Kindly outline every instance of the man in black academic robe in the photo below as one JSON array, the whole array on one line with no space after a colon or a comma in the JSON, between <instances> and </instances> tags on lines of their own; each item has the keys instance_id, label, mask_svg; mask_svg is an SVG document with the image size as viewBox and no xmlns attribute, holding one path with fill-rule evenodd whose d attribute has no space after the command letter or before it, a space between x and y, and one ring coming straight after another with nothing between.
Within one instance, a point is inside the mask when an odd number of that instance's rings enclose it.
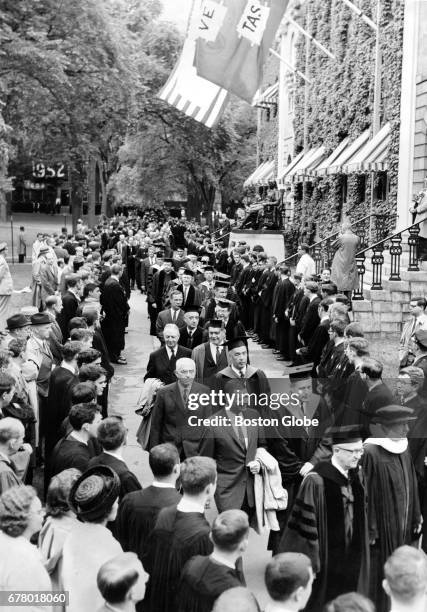
<instances>
[{"instance_id":1,"label":"man in black academic robe","mask_svg":"<svg viewBox=\"0 0 427 612\"><path fill-rule=\"evenodd\" d=\"M216 599L225 591L232 588L246 586L241 566L241 556L247 546L249 527L248 517L244 512L237 510L232 510L218 515L213 524L211 533L214 549L210 556L196 556L189 560L182 571L177 600L178 605L177 612L211 612Z\"/></svg>"},{"instance_id":2,"label":"man in black academic robe","mask_svg":"<svg viewBox=\"0 0 427 612\"><path fill-rule=\"evenodd\" d=\"M119 281L121 270L120 265L114 264L111 268L111 275L106 281L101 296L101 302L105 316L101 324L102 330L107 346L112 363L126 364L126 360L121 357L121 353L125 346L125 330L127 325L129 308L125 292Z\"/></svg>"},{"instance_id":3,"label":"man in black academic robe","mask_svg":"<svg viewBox=\"0 0 427 612\"><path fill-rule=\"evenodd\" d=\"M177 594L182 568L189 559L197 555L208 555L212 552L213 546L209 536L210 526L204 515L205 504L212 498L216 484L216 463L208 457L193 457L186 460L181 466L180 478L183 491L183 498L178 504L161 510L147 545L149 551L144 568L150 575L143 607L151 612L176 612L177 604Z\"/></svg>"},{"instance_id":4,"label":"man in black academic robe","mask_svg":"<svg viewBox=\"0 0 427 612\"><path fill-rule=\"evenodd\" d=\"M272 313L274 324L277 360L288 360L289 356L288 342L289 324L289 318L285 313L290 303L292 297L295 291L295 286L289 277L290 273L288 268L283 265L279 268L280 277L274 289L272 304Z\"/></svg>"},{"instance_id":5,"label":"man in black academic robe","mask_svg":"<svg viewBox=\"0 0 427 612\"><path fill-rule=\"evenodd\" d=\"M249 394L254 393L258 396L261 394L268 394L270 390L268 379L263 371L248 364L248 352L246 344L247 342L246 337L239 337L227 341L226 345L228 348L228 356L230 365L219 372L215 377L214 385L216 389L224 389L227 382L233 379L241 379L242 383Z\"/></svg>"},{"instance_id":6,"label":"man in black academic robe","mask_svg":"<svg viewBox=\"0 0 427 612\"><path fill-rule=\"evenodd\" d=\"M389 405L378 409L371 419L370 428L373 437L365 440L362 466L366 482L368 506L368 522L370 546L370 597L375 603L377 612L385 612L389 609L386 595L382 588L383 567L385 562L395 549L403 545L416 545L420 535L422 522L416 473L408 447L407 435L410 421L417 419L413 415L413 410L407 407L395 405Z\"/></svg>"},{"instance_id":7,"label":"man in black academic robe","mask_svg":"<svg viewBox=\"0 0 427 612\"><path fill-rule=\"evenodd\" d=\"M362 440L359 434L343 429L332 433L332 441L333 455L331 460L318 463L305 477L302 483L280 546L280 552L297 552L305 554L310 558L316 576L311 596L306 608L306 612L321 612L324 604L341 594L354 591L367 595L369 570L369 547L366 511L366 498L361 471L357 466L363 450Z\"/></svg>"},{"instance_id":8,"label":"man in black academic robe","mask_svg":"<svg viewBox=\"0 0 427 612\"><path fill-rule=\"evenodd\" d=\"M128 493L122 500L119 506L118 514L115 524L115 534L124 551L135 552L144 565L149 552L147 544L147 540L155 525L160 510L173 505L177 505L180 500L181 496L176 489L176 482L179 475L180 458L176 448L171 444L161 444L150 450L149 457L149 464L153 474L154 482L143 490Z\"/></svg>"}]
</instances>

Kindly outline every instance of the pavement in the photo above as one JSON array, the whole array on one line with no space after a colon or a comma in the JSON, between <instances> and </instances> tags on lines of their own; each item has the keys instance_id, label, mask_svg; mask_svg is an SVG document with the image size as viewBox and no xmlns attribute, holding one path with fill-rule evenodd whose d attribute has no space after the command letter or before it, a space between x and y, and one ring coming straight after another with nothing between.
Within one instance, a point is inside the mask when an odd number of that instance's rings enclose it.
<instances>
[{"instance_id":1,"label":"pavement","mask_svg":"<svg viewBox=\"0 0 427 612\"><path fill-rule=\"evenodd\" d=\"M130 316L125 353L128 362L128 366L116 366L116 373L110 388L109 413L122 416L129 433L128 444L125 450L124 456L130 468L137 476L145 487L151 483L152 475L148 463L148 453L142 450L136 439L136 432L140 423L140 417L134 413L143 384L143 379L148 361L149 353L159 347L159 341L149 335L149 324L145 299L139 292L133 291L130 301ZM248 549L244 556L244 571L248 586L258 599L263 610L268 597L265 593L263 577L266 564L271 557L271 553L267 549L267 537L258 535L251 529ZM274 358L270 350L264 350L249 340L251 364L264 370L269 378L279 378L283 372L283 368ZM212 520L216 514L216 510L210 510L207 516L208 520Z\"/></svg>"}]
</instances>

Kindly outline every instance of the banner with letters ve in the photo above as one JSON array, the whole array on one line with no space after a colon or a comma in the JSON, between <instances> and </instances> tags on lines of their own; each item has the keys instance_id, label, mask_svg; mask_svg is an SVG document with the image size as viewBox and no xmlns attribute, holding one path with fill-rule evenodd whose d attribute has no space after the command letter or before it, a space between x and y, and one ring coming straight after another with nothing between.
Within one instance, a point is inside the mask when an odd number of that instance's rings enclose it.
<instances>
[{"instance_id":1,"label":"banner with letters ve","mask_svg":"<svg viewBox=\"0 0 427 612\"><path fill-rule=\"evenodd\" d=\"M195 63L198 75L251 103L261 84L264 64L289 0L203 0L198 24Z\"/></svg>"}]
</instances>

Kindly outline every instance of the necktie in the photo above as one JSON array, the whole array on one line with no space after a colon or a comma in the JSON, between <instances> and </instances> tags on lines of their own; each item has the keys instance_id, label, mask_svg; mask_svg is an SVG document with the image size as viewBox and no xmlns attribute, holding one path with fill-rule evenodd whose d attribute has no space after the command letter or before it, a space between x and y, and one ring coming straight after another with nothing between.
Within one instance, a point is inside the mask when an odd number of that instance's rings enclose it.
<instances>
[{"instance_id":1,"label":"necktie","mask_svg":"<svg viewBox=\"0 0 427 612\"><path fill-rule=\"evenodd\" d=\"M244 378L244 374L243 371L240 371L240 378Z\"/></svg>"},{"instance_id":2,"label":"necktie","mask_svg":"<svg viewBox=\"0 0 427 612\"><path fill-rule=\"evenodd\" d=\"M174 310L172 314L172 321L175 322L176 320L177 311Z\"/></svg>"},{"instance_id":3,"label":"necktie","mask_svg":"<svg viewBox=\"0 0 427 612\"><path fill-rule=\"evenodd\" d=\"M175 370L176 362L176 354L174 350L173 349L171 354L170 361L170 368L173 372Z\"/></svg>"},{"instance_id":4,"label":"necktie","mask_svg":"<svg viewBox=\"0 0 427 612\"><path fill-rule=\"evenodd\" d=\"M216 364L218 365L221 355L221 350L219 346L217 346L216 349Z\"/></svg>"},{"instance_id":5,"label":"necktie","mask_svg":"<svg viewBox=\"0 0 427 612\"><path fill-rule=\"evenodd\" d=\"M346 548L348 548L351 544L353 533L354 499L352 488L350 482L348 482L347 486L341 486L344 508L344 516L345 538Z\"/></svg>"},{"instance_id":6,"label":"necktie","mask_svg":"<svg viewBox=\"0 0 427 612\"><path fill-rule=\"evenodd\" d=\"M189 393L187 388L184 388L183 393L183 398L184 406L187 407Z\"/></svg>"}]
</instances>

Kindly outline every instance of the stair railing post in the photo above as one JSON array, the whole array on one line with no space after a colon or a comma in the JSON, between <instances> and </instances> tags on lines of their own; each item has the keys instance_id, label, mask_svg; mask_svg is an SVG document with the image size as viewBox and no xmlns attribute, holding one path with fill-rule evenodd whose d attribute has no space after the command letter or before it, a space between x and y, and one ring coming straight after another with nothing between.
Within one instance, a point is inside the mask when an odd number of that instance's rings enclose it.
<instances>
[{"instance_id":1,"label":"stair railing post","mask_svg":"<svg viewBox=\"0 0 427 612\"><path fill-rule=\"evenodd\" d=\"M360 255L356 255L356 262L358 277L358 287L354 291L352 299L355 300L364 300L363 288L364 290L364 275L366 271L365 266L365 253L361 253Z\"/></svg>"},{"instance_id":2,"label":"stair railing post","mask_svg":"<svg viewBox=\"0 0 427 612\"><path fill-rule=\"evenodd\" d=\"M321 244L316 244L314 248L314 257L316 274L318 275L321 273L322 263L322 251Z\"/></svg>"},{"instance_id":3,"label":"stair railing post","mask_svg":"<svg viewBox=\"0 0 427 612\"><path fill-rule=\"evenodd\" d=\"M400 271L402 248L401 244L402 242L402 237L400 233L391 238L391 244L389 250L391 258L391 271L389 279L391 281L401 281Z\"/></svg>"},{"instance_id":4,"label":"stair railing post","mask_svg":"<svg viewBox=\"0 0 427 612\"><path fill-rule=\"evenodd\" d=\"M408 271L419 271L418 254L418 236L420 232L419 223L409 228L409 235L408 239L409 251L409 260Z\"/></svg>"},{"instance_id":5,"label":"stair railing post","mask_svg":"<svg viewBox=\"0 0 427 612\"><path fill-rule=\"evenodd\" d=\"M382 275L384 260L383 252L384 250L384 244L382 243L373 248L373 254L371 258L372 268L372 281L371 290L382 290Z\"/></svg>"}]
</instances>

